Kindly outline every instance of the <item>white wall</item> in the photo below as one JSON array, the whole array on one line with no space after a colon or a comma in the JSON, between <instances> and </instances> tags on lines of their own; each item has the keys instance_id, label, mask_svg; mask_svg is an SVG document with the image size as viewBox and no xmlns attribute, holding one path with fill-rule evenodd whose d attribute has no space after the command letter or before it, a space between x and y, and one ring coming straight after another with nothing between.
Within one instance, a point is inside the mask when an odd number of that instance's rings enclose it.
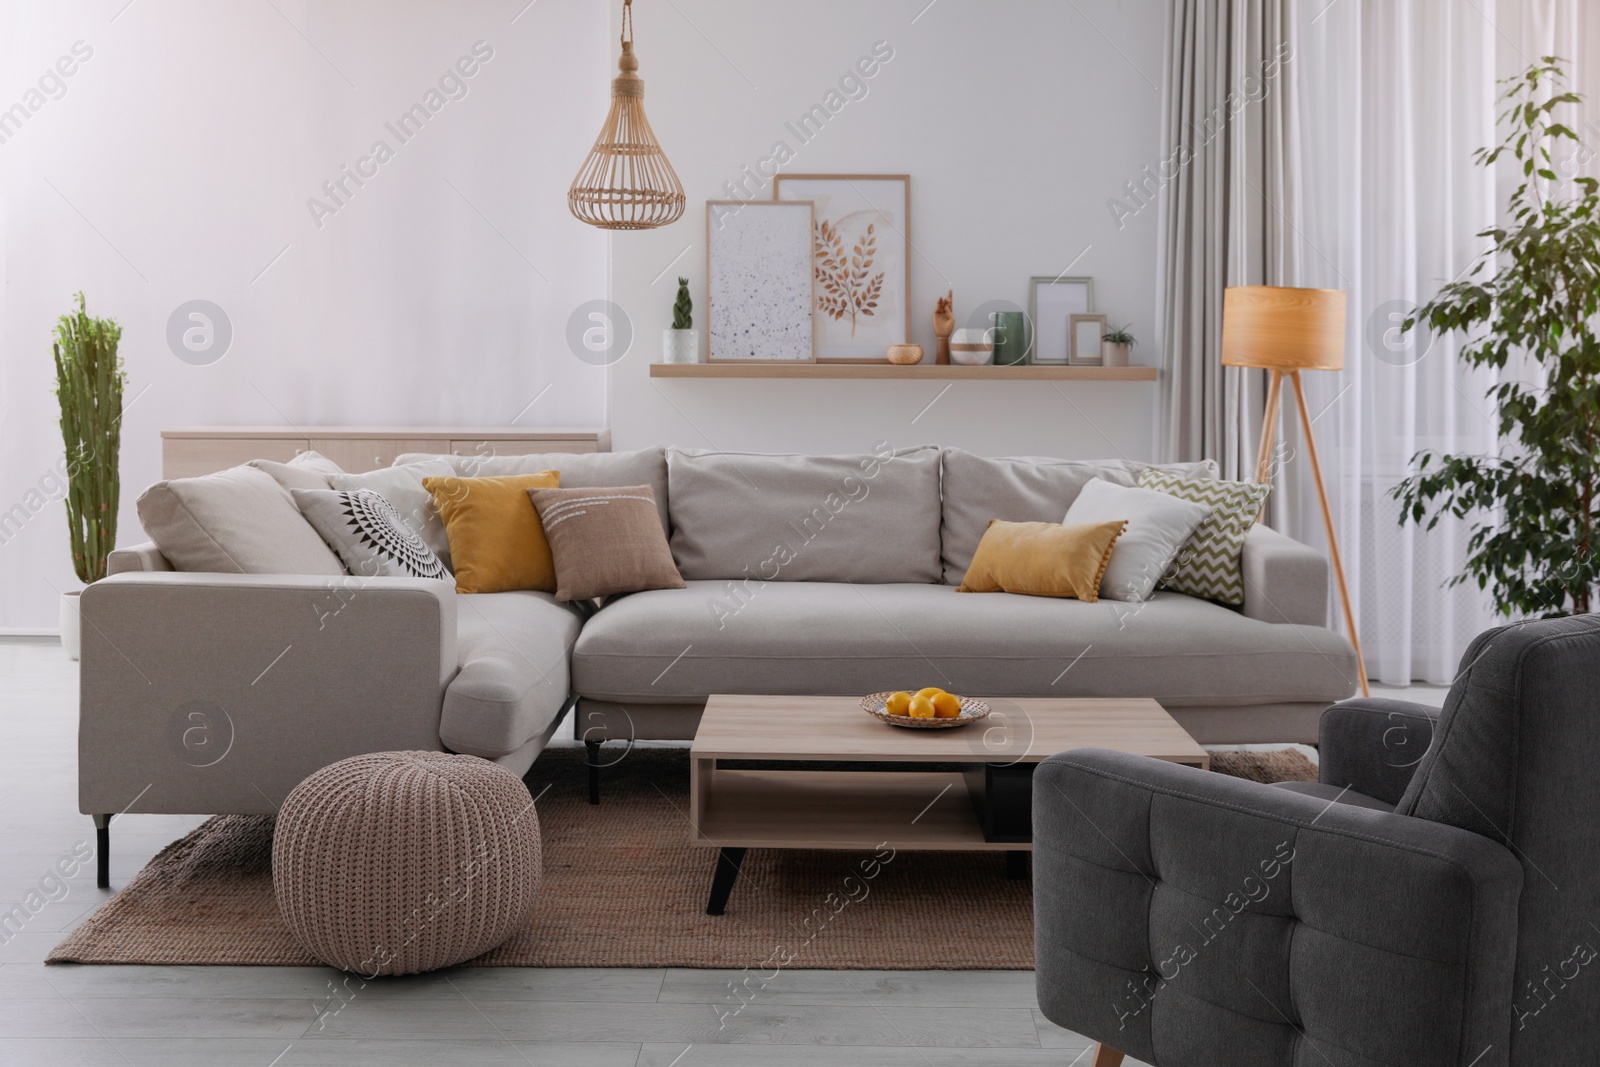
<instances>
[{"instance_id":1,"label":"white wall","mask_svg":"<svg viewBox=\"0 0 1600 1067\"><path fill-rule=\"evenodd\" d=\"M649 117L688 193L689 211L671 228L612 238L612 298L633 319L635 347L612 371L613 442L620 449L658 442L705 448L837 452L866 450L874 440L945 443L991 454L1152 458L1156 386L1152 383L964 383L910 382L685 381L648 379L648 362L658 359L678 273L690 276L697 307L705 307L705 200L727 198L723 184L769 156L780 139L796 153L785 173L850 172L911 173L913 338L933 350L931 318L936 297L954 288L958 322L987 300L1006 299L1027 307L1029 276L1070 273L1094 276L1096 306L1142 340L1133 361L1153 364L1157 210L1152 204L1117 228L1106 202L1159 158L1164 9L1157 0L934 0L809 0L804 4L751 4L746 0L639 0L635 28ZM866 97L847 103L808 145L784 127L817 104L879 40L893 48L893 58L868 82Z\"/></svg>"},{"instance_id":2,"label":"white wall","mask_svg":"<svg viewBox=\"0 0 1600 1067\"><path fill-rule=\"evenodd\" d=\"M63 453L52 394L51 330L75 291L86 290L91 312L121 323L131 402L124 421L122 544L142 541L132 501L159 473L159 431L195 424L595 425L606 421L605 372L576 360L565 342L567 315L582 302L605 296L605 237L569 218L563 194L604 115L610 4L587 0L494 3L282 0L221 4L199 0L111 0L66 4L5 0L0 3L0 110L31 101L41 104L0 147L0 568L0 629L54 627L57 589L75 588L59 491L49 476ZM230 316L235 337L225 357L208 367L182 363L167 346L166 321L177 306L196 297L212 300ZM406 145L385 129L481 40L494 52ZM396 151L338 212L315 223L306 202L382 137ZM71 76L33 99L27 92L78 40L93 53Z\"/></svg>"}]
</instances>

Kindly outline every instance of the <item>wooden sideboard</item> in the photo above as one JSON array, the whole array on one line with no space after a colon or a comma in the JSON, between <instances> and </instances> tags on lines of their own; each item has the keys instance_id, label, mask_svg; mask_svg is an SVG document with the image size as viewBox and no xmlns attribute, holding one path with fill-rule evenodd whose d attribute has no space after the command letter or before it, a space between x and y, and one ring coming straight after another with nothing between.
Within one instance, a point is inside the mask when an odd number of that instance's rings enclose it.
<instances>
[{"instance_id":1,"label":"wooden sideboard","mask_svg":"<svg viewBox=\"0 0 1600 1067\"><path fill-rule=\"evenodd\" d=\"M553 452L593 453L610 450L610 429L555 429L456 427L202 427L162 431L164 479L206 475L259 458L285 462L308 449L322 454L348 472L358 473L389 466L399 454L426 453L470 455L520 455Z\"/></svg>"}]
</instances>

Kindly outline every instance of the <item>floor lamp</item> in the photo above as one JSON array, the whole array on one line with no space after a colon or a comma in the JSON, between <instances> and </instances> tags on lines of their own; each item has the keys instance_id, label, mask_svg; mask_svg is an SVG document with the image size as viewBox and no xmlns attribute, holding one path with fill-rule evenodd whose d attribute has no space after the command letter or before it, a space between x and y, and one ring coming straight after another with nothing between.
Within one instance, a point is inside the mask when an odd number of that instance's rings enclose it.
<instances>
[{"instance_id":1,"label":"floor lamp","mask_svg":"<svg viewBox=\"0 0 1600 1067\"><path fill-rule=\"evenodd\" d=\"M1361 693L1370 696L1363 656L1300 374L1302 370L1343 370L1347 294L1337 290L1250 286L1225 289L1222 337L1222 365L1267 370L1270 375L1255 481L1270 484L1283 380L1288 378L1294 389L1304 440L1322 511L1335 576L1350 640L1355 648Z\"/></svg>"}]
</instances>

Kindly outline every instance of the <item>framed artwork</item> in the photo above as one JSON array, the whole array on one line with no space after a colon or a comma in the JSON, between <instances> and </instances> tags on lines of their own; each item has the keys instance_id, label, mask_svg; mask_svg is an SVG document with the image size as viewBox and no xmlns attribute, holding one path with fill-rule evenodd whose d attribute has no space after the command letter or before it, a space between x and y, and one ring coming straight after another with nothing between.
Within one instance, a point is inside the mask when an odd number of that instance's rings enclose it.
<instances>
[{"instance_id":1,"label":"framed artwork","mask_svg":"<svg viewBox=\"0 0 1600 1067\"><path fill-rule=\"evenodd\" d=\"M1069 328L1071 347L1069 362L1073 365L1094 366L1103 365L1102 340L1107 328L1107 317L1103 314L1075 314L1070 317Z\"/></svg>"},{"instance_id":2,"label":"framed artwork","mask_svg":"<svg viewBox=\"0 0 1600 1067\"><path fill-rule=\"evenodd\" d=\"M707 201L707 289L708 359L712 362L814 362L812 238L814 209L810 202Z\"/></svg>"},{"instance_id":3,"label":"framed artwork","mask_svg":"<svg viewBox=\"0 0 1600 1067\"><path fill-rule=\"evenodd\" d=\"M888 346L911 342L909 295L909 175L795 174L774 177L774 200L813 202L814 312L818 361L884 363Z\"/></svg>"},{"instance_id":4,"label":"framed artwork","mask_svg":"<svg viewBox=\"0 0 1600 1067\"><path fill-rule=\"evenodd\" d=\"M1072 315L1092 313L1092 277L1048 277L1036 276L1031 279L1030 310L1034 331L1032 362L1043 364L1065 364L1071 361L1070 319Z\"/></svg>"}]
</instances>

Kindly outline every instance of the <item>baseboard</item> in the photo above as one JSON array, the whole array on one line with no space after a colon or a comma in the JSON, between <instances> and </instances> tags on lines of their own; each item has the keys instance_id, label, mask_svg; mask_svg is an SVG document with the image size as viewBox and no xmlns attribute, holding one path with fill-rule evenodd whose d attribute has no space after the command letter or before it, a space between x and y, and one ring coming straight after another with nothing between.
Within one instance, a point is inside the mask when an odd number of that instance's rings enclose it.
<instances>
[{"instance_id":1,"label":"baseboard","mask_svg":"<svg viewBox=\"0 0 1600 1067\"><path fill-rule=\"evenodd\" d=\"M59 640L60 636L60 628L28 628L0 627L0 637L24 637L53 638Z\"/></svg>"}]
</instances>

